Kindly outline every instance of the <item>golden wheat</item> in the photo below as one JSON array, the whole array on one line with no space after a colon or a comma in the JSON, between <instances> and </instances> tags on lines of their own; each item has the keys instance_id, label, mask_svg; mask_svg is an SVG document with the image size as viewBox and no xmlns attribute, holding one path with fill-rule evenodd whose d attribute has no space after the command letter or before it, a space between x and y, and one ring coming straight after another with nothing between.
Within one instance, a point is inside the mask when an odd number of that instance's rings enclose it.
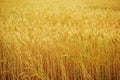
<instances>
[{"instance_id":1,"label":"golden wheat","mask_svg":"<svg viewBox=\"0 0 120 80\"><path fill-rule=\"evenodd\" d=\"M105 1L101 0L95 1L96 0L90 1L86 0L82 1L76 0L47 0L42 1L34 0L25 1L21 0L18 3L17 0L1 0L0 3L0 80L119 80L120 78L120 10L119 1L115 0Z\"/></svg>"}]
</instances>

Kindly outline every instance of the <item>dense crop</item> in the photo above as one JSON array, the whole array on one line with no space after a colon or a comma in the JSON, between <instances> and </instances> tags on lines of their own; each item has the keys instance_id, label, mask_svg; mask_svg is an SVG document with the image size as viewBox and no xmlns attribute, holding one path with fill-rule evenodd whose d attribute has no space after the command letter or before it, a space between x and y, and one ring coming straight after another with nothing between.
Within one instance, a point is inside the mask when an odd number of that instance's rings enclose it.
<instances>
[{"instance_id":1,"label":"dense crop","mask_svg":"<svg viewBox=\"0 0 120 80\"><path fill-rule=\"evenodd\" d=\"M0 0L0 58L0 80L119 80L120 78L120 11L119 0L101 1L100 0L91 2L87 0L82 1L76 0L54 0L48 1L50 0L36 1L38 0L32 1L34 0L24 1L20 0L18 3L17 0Z\"/></svg>"}]
</instances>

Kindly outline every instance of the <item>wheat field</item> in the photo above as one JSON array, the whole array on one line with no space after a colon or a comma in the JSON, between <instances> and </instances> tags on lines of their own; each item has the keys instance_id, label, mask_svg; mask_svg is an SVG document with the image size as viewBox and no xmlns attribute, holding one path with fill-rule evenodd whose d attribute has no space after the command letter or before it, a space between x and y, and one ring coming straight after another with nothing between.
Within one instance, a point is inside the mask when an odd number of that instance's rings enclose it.
<instances>
[{"instance_id":1,"label":"wheat field","mask_svg":"<svg viewBox=\"0 0 120 80\"><path fill-rule=\"evenodd\" d=\"M18 0L0 0L0 80L120 80L120 0Z\"/></svg>"}]
</instances>

